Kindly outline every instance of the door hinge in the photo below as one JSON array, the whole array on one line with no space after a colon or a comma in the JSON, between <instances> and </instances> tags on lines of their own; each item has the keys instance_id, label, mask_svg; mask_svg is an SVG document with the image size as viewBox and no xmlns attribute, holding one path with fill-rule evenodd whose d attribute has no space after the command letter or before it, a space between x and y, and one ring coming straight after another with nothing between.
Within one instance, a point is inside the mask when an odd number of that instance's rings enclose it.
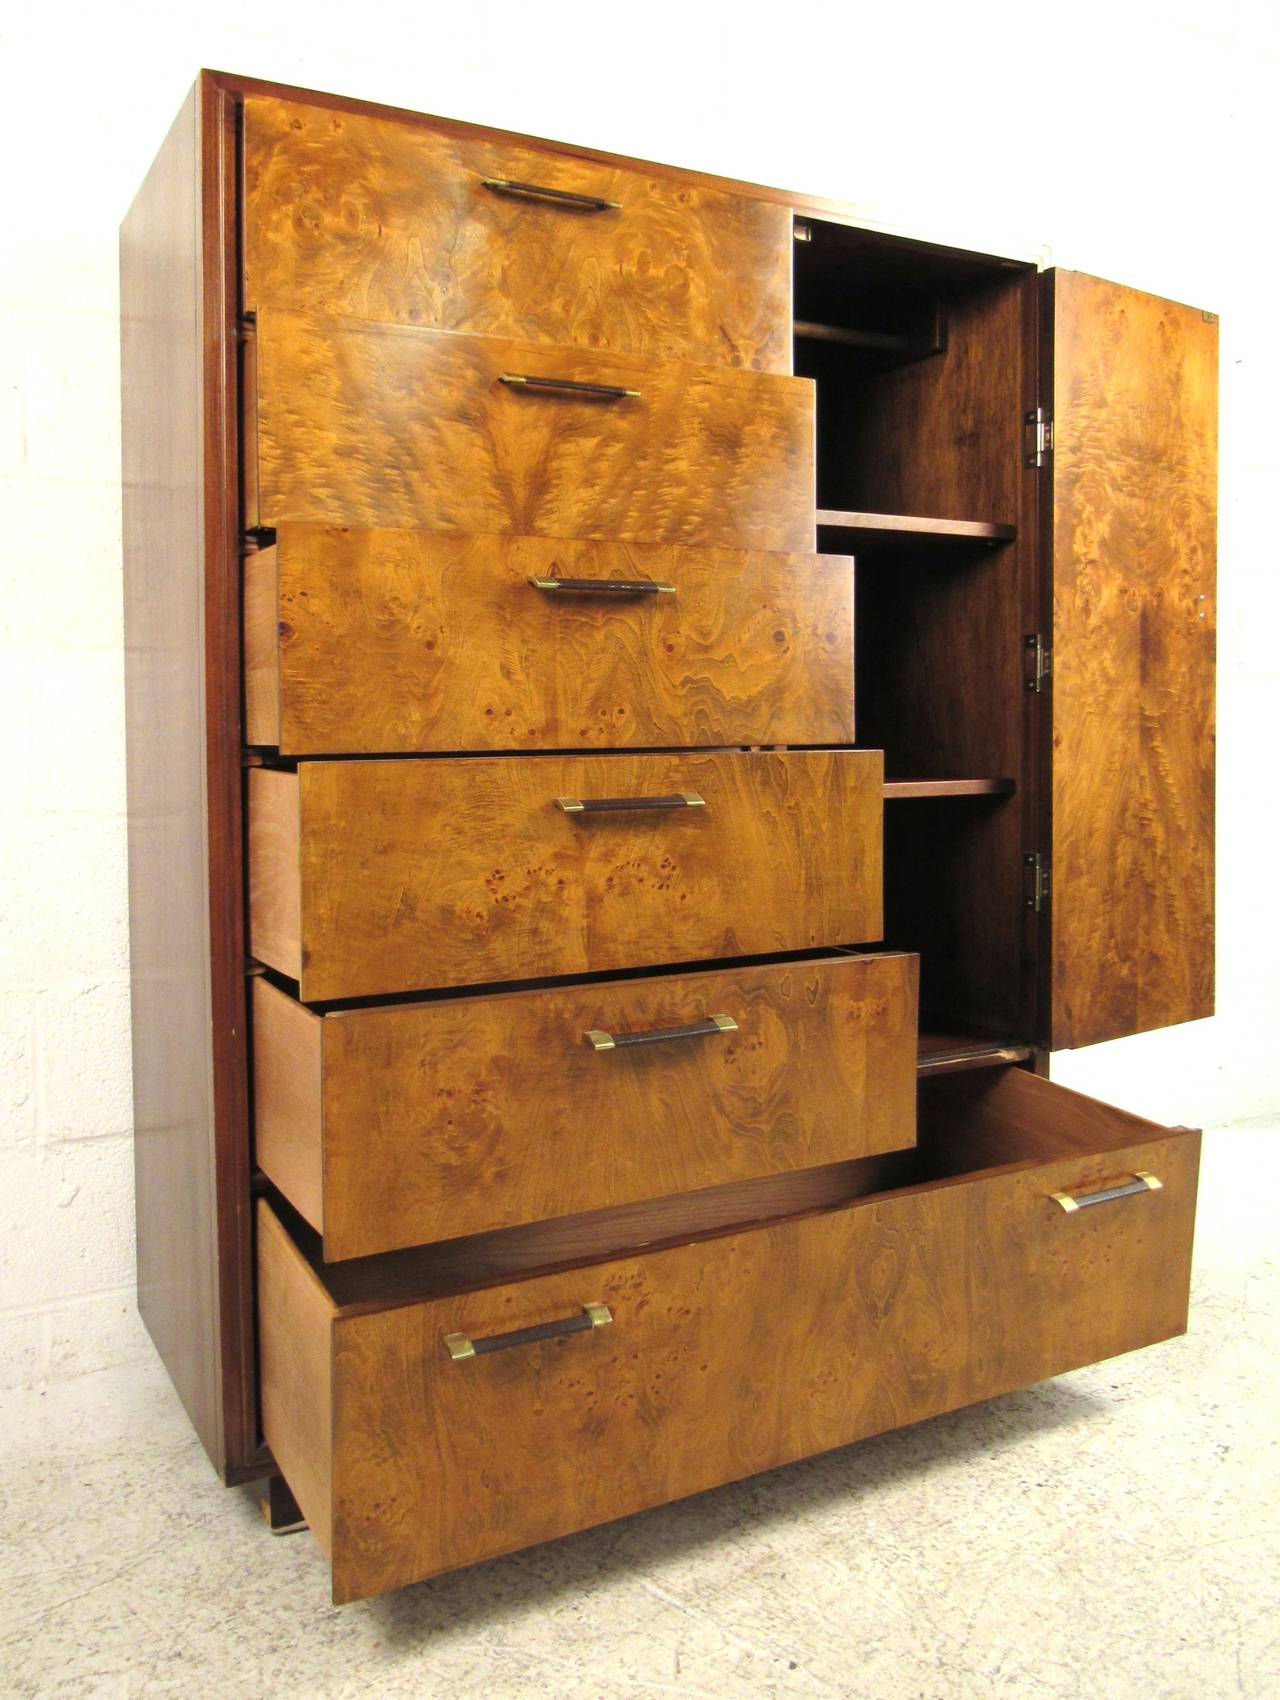
<instances>
[{"instance_id":1,"label":"door hinge","mask_svg":"<svg viewBox=\"0 0 1280 1700\"><path fill-rule=\"evenodd\" d=\"M1049 859L1038 852L1024 854L1025 907L1036 913L1041 912L1047 904L1050 882Z\"/></svg>"},{"instance_id":2,"label":"door hinge","mask_svg":"<svg viewBox=\"0 0 1280 1700\"><path fill-rule=\"evenodd\" d=\"M1041 633L1029 634L1024 641L1030 668L1026 681L1026 689L1037 694L1043 691L1045 680L1050 677L1052 670L1052 651L1045 643Z\"/></svg>"},{"instance_id":3,"label":"door hinge","mask_svg":"<svg viewBox=\"0 0 1280 1700\"><path fill-rule=\"evenodd\" d=\"M1041 468L1053 446L1053 423L1046 417L1044 408L1039 406L1024 415L1024 460L1026 467Z\"/></svg>"}]
</instances>

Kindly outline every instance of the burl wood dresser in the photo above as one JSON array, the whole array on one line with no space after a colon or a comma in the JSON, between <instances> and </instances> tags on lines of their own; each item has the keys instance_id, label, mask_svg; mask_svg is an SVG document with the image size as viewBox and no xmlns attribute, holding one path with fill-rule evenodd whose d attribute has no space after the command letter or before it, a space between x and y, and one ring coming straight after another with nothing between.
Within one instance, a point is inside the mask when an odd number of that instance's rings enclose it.
<instances>
[{"instance_id":1,"label":"burl wood dresser","mask_svg":"<svg viewBox=\"0 0 1280 1700\"><path fill-rule=\"evenodd\" d=\"M222 1478L260 1484L270 1517L303 1516L331 1564L335 1600L364 1597L647 1508L1175 1335L1185 1328L1199 1141L1050 1084L1047 1053L1211 1013L1216 324L1213 315L1092 278L874 230L837 204L210 72L195 85L124 224L122 250L128 737L140 1308Z\"/></svg>"}]
</instances>

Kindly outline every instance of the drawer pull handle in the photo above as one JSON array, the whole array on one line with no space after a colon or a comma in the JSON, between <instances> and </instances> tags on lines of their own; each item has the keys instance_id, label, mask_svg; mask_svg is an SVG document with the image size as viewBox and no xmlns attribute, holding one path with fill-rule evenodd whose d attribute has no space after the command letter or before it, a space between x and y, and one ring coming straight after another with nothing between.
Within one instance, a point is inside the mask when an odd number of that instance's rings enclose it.
<instances>
[{"instance_id":1,"label":"drawer pull handle","mask_svg":"<svg viewBox=\"0 0 1280 1700\"><path fill-rule=\"evenodd\" d=\"M641 392L637 389L558 378L523 374L501 373L498 380L505 385L550 394L565 394L585 399L612 402L630 399L640 400Z\"/></svg>"},{"instance_id":2,"label":"drawer pull handle","mask_svg":"<svg viewBox=\"0 0 1280 1700\"><path fill-rule=\"evenodd\" d=\"M520 181L493 177L481 179L482 186L494 192L517 197L541 200L575 210L593 212L622 211L621 204L605 198L566 191Z\"/></svg>"},{"instance_id":3,"label":"drawer pull handle","mask_svg":"<svg viewBox=\"0 0 1280 1700\"><path fill-rule=\"evenodd\" d=\"M738 1022L726 1014L715 1014L703 1021L669 1028L612 1034L601 1030L587 1030L583 1037L594 1051L601 1052L670 1041L714 1036L718 1034L738 1031Z\"/></svg>"},{"instance_id":4,"label":"drawer pull handle","mask_svg":"<svg viewBox=\"0 0 1280 1700\"><path fill-rule=\"evenodd\" d=\"M563 812L572 815L701 808L706 806L704 798L695 791L665 796L651 797L590 799L560 797L555 799L555 806Z\"/></svg>"},{"instance_id":5,"label":"drawer pull handle","mask_svg":"<svg viewBox=\"0 0 1280 1700\"><path fill-rule=\"evenodd\" d=\"M1053 1193L1049 1196L1064 1212L1073 1213L1085 1208L1149 1192L1162 1190L1162 1182L1153 1174L1139 1170L1130 1181L1094 1192L1076 1195L1064 1192Z\"/></svg>"},{"instance_id":6,"label":"drawer pull handle","mask_svg":"<svg viewBox=\"0 0 1280 1700\"><path fill-rule=\"evenodd\" d=\"M677 593L674 584L647 580L606 580L567 578L534 578L527 580L532 587L545 592L646 596Z\"/></svg>"},{"instance_id":7,"label":"drawer pull handle","mask_svg":"<svg viewBox=\"0 0 1280 1700\"><path fill-rule=\"evenodd\" d=\"M487 1337L475 1339L464 1333L451 1333L444 1336L444 1345L451 1359L458 1362L505 1349L584 1332L590 1332L613 1322L610 1308L602 1303L586 1303L577 1315L562 1319Z\"/></svg>"}]
</instances>

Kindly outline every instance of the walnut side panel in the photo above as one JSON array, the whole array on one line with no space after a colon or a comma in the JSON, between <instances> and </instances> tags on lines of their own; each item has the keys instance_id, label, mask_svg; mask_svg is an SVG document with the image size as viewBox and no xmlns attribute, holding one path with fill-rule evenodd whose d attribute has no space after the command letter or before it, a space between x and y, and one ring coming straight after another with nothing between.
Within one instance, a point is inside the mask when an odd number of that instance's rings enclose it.
<instances>
[{"instance_id":1,"label":"walnut side panel","mask_svg":"<svg viewBox=\"0 0 1280 1700\"><path fill-rule=\"evenodd\" d=\"M234 342L228 339L234 138L229 101L206 76L192 90L121 228L123 514L132 1022L139 1309L214 1465L230 1480L250 1471L257 1442L254 1408L240 880L238 593L229 386L234 374Z\"/></svg>"},{"instance_id":2,"label":"walnut side panel","mask_svg":"<svg viewBox=\"0 0 1280 1700\"><path fill-rule=\"evenodd\" d=\"M1201 311L1083 275L1053 273L1054 448L1053 467L1052 1046L1078 1046L1206 1016L1213 1012L1216 459L1217 324Z\"/></svg>"}]
</instances>

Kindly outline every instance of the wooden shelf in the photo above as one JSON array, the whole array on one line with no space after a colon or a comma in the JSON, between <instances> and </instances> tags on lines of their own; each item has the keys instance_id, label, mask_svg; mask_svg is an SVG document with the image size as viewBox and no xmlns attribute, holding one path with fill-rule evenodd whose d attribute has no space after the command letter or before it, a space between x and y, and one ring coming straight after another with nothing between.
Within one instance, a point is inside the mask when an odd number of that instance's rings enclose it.
<instances>
[{"instance_id":1,"label":"wooden shelf","mask_svg":"<svg viewBox=\"0 0 1280 1700\"><path fill-rule=\"evenodd\" d=\"M1004 1066L1027 1060L1033 1053L1028 1045L987 1038L923 1030L918 1034L917 1057L917 1075L958 1072L978 1068Z\"/></svg>"},{"instance_id":2,"label":"wooden shelf","mask_svg":"<svg viewBox=\"0 0 1280 1700\"><path fill-rule=\"evenodd\" d=\"M835 552L874 554L899 553L906 549L916 549L921 544L993 546L1015 540L1016 526L989 522L946 520L819 508L816 514L817 528L828 536L820 541Z\"/></svg>"},{"instance_id":3,"label":"wooden shelf","mask_svg":"<svg viewBox=\"0 0 1280 1700\"><path fill-rule=\"evenodd\" d=\"M1013 794L1017 784L1012 778L987 778L982 779L894 780L884 781L883 796L886 801L894 799L981 796L1007 796Z\"/></svg>"}]
</instances>

